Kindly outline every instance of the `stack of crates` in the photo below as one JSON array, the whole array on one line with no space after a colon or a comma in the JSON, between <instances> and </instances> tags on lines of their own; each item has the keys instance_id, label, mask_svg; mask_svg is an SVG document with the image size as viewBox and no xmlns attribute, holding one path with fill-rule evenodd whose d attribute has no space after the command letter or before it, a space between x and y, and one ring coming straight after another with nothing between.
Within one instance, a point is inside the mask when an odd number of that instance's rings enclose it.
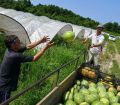
<instances>
[{"instance_id":1,"label":"stack of crates","mask_svg":"<svg viewBox=\"0 0 120 105\"><path fill-rule=\"evenodd\" d=\"M110 87L111 86L115 87L119 92L120 90L120 80L118 80L114 75L110 75L102 72L101 73L100 66L96 66L94 67L86 63L85 63L81 64L81 65L78 69L78 79L83 79L90 80L96 83L100 81L105 85Z\"/></svg>"}]
</instances>

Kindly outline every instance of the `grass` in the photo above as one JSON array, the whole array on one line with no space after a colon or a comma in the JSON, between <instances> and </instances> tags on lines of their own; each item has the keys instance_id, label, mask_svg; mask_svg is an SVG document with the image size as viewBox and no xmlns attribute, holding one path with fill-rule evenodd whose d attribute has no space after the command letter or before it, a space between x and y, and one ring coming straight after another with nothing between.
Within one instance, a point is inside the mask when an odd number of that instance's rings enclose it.
<instances>
[{"instance_id":1,"label":"grass","mask_svg":"<svg viewBox=\"0 0 120 105\"><path fill-rule=\"evenodd\" d=\"M13 92L12 91L12 95L14 95L16 94L24 88L31 84L35 83L35 82L43 77L54 69L65 63L78 56L83 49L85 49L86 46L84 46L77 40L71 43L67 43L57 44L52 47L46 51L43 55L39 60L40 61L35 62L22 64L21 73L19 77L19 79L17 91ZM43 82L42 86L39 86L39 85L33 88L29 91L27 92L23 95L18 98L10 103L10 105L34 105L52 90L56 84L57 77L57 73L51 76ZM73 63L65 68L64 68L60 71L59 76L58 83L60 82L74 70L75 70L75 66L76 62ZM0 55L0 61L2 61L4 53L6 48L3 41L4 38L3 35L0 35L0 48L1 46ZM24 54L30 55L34 55L38 52L36 51L30 50L32 51L28 51L25 53ZM81 55L81 56L78 63L79 65L83 60L83 55Z\"/></svg>"},{"instance_id":2,"label":"grass","mask_svg":"<svg viewBox=\"0 0 120 105\"><path fill-rule=\"evenodd\" d=\"M115 44L115 45L117 49L119 54L120 54L120 41L118 38L115 42L111 41L108 40L107 50L106 51L106 55L105 53L106 57L105 60L110 58L109 57L111 54L112 56L112 60L113 58L112 63L113 63L112 68L111 67L109 71L111 72L109 73L116 76L116 78L120 79L119 74L120 76L120 70L118 62L117 62L115 58L114 60L115 56L116 52L117 53L115 50L115 48L113 44Z\"/></svg>"},{"instance_id":3,"label":"grass","mask_svg":"<svg viewBox=\"0 0 120 105\"><path fill-rule=\"evenodd\" d=\"M115 48L113 44L115 42L109 41L108 40L107 50L106 48L106 53L111 54L114 58L115 54Z\"/></svg>"},{"instance_id":4,"label":"grass","mask_svg":"<svg viewBox=\"0 0 120 105\"><path fill-rule=\"evenodd\" d=\"M19 80L17 91L13 92L12 95L14 95L18 93L21 90L30 84L35 83L35 82L43 77L54 69L65 63L78 56L82 50L87 48L87 45L84 45L80 44L79 40L77 40L72 43L67 43L57 44L52 47L45 52L41 58L37 62L27 63L22 65L22 68ZM54 73L56 74L52 75L47 79L43 82L42 86L39 86L39 85L33 88L29 91L12 102L11 101L10 105L34 105L45 96L53 89L56 84L57 77L57 73ZM75 70L75 66L76 62L75 62L61 70L59 74L59 76L58 83L59 83L74 70ZM109 42L108 47L107 45L107 50L106 54L105 59L108 58L108 54L113 54L114 56L115 50L115 49L112 43L113 42ZM110 70L112 71L112 74L115 74L119 79L119 70L118 65L116 61L113 61L113 66ZM83 56L85 55L81 55L80 60L79 58L78 67L83 61ZM31 51L30 52L26 52L25 54L29 55L33 55L37 52ZM115 42L117 46L118 50L119 48L119 44L120 42ZM5 48L2 52L3 55L5 50Z\"/></svg>"},{"instance_id":5,"label":"grass","mask_svg":"<svg viewBox=\"0 0 120 105\"><path fill-rule=\"evenodd\" d=\"M115 60L113 60L113 67L111 69L112 74L115 75L119 80L120 78L120 70L118 62ZM118 53L120 54L120 40L118 39L114 42L117 48ZM111 50L113 50L112 48Z\"/></svg>"},{"instance_id":6,"label":"grass","mask_svg":"<svg viewBox=\"0 0 120 105\"><path fill-rule=\"evenodd\" d=\"M119 55L120 53L120 39L117 39L115 42Z\"/></svg>"},{"instance_id":7,"label":"grass","mask_svg":"<svg viewBox=\"0 0 120 105\"><path fill-rule=\"evenodd\" d=\"M64 43L61 39L56 41L58 43L51 48L47 50L44 54L39 60L38 62L26 63L22 65L22 68L19 80L17 91L11 93L14 95L18 93L21 90L31 84L35 83L35 82L43 77L54 69L65 63L78 56L82 50L87 48L87 45L84 45L80 44L79 40L76 40L72 43ZM42 83L42 86L38 85L18 98L12 102L11 101L10 105L34 105L50 92L55 86L57 82L57 73L56 73L52 75ZM60 71L59 76L58 83L59 83L75 69L76 62L75 62L70 65L67 66ZM104 59L109 59L108 53L114 55L115 53L115 49L113 45L113 42L108 41L108 37L106 35L105 40L109 43L107 47L107 51L105 57L104 55ZM110 70L114 76L115 74L115 76L120 79L119 74L120 76L119 67L116 61L114 59L113 61L113 65L111 69ZM4 38L2 34L0 34L0 62L2 61L4 54L6 48L5 47L3 40ZM119 54L120 52L120 42L118 39L115 43L117 47ZM84 55L81 55L80 60L79 58L78 67L83 61L83 59ZM34 55L36 52L32 51L29 51L24 54L30 55Z\"/></svg>"},{"instance_id":8,"label":"grass","mask_svg":"<svg viewBox=\"0 0 120 105\"><path fill-rule=\"evenodd\" d=\"M56 68L65 63L66 63L72 59L76 57L80 54L81 50L82 50L86 47L82 45L81 45L79 41L76 41L72 43L67 43L60 45L55 45L46 51L42 57L40 58L38 62L31 63L27 63L22 65L22 71L19 79L19 83L17 91L12 93L14 95L19 91L30 84L31 84L38 80L55 68ZM51 91L51 89L55 86L57 78L57 74L54 74L46 80L44 82L42 86L38 86L34 88L28 92L21 96L10 104L11 105L34 105L40 100L47 94ZM75 62L70 65L64 68L60 71L58 83L60 82L74 70L75 70L75 66L76 62ZM83 60L83 56L82 54L79 60L78 64L82 62ZM31 54L31 52L27 52L27 54ZM33 56L36 52L32 52Z\"/></svg>"},{"instance_id":9,"label":"grass","mask_svg":"<svg viewBox=\"0 0 120 105\"><path fill-rule=\"evenodd\" d=\"M118 64L116 60L113 60L113 65L111 69L110 70L112 75L115 75L116 78L120 79L120 69Z\"/></svg>"}]
</instances>

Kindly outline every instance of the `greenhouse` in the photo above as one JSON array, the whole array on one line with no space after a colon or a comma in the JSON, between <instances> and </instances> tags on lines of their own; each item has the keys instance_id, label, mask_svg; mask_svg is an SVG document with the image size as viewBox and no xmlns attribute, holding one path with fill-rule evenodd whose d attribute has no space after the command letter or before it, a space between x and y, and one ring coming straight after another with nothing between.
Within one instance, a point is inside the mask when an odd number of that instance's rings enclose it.
<instances>
[{"instance_id":1,"label":"greenhouse","mask_svg":"<svg viewBox=\"0 0 120 105\"><path fill-rule=\"evenodd\" d=\"M84 36L85 38L91 34L92 34L92 29L88 28L85 28L85 32Z\"/></svg>"},{"instance_id":2,"label":"greenhouse","mask_svg":"<svg viewBox=\"0 0 120 105\"><path fill-rule=\"evenodd\" d=\"M48 17L44 16L36 16L32 14L19 11L19 12L15 10L9 9L5 9L1 7L0 8L0 31L6 32L4 33L7 35L13 35L11 34L17 35L20 39L22 43L26 44L32 42L30 41L35 41L35 40L40 38L44 36L42 35L48 35L50 38L51 41L56 35L64 35L62 34L66 31L73 31L75 34L75 38L81 38L85 37L90 34L92 33L91 29L80 26L75 25L68 23L62 22L55 20L49 19Z\"/></svg>"},{"instance_id":3,"label":"greenhouse","mask_svg":"<svg viewBox=\"0 0 120 105\"><path fill-rule=\"evenodd\" d=\"M75 25L73 24L71 24L73 28L73 32L74 30L76 37L75 35L75 39L78 38L83 38L85 33L85 31L84 27Z\"/></svg>"},{"instance_id":4,"label":"greenhouse","mask_svg":"<svg viewBox=\"0 0 120 105\"><path fill-rule=\"evenodd\" d=\"M64 31L71 31L73 30L71 25L64 23L53 20L50 19L44 16L40 16L40 17L33 15L29 13L19 12L14 10L8 9L6 9L0 8L0 30L4 31L7 35L13 34L18 36L24 44L25 43L30 43L28 42L33 41L43 36L44 35L48 35L50 37L51 41L53 37L57 34L63 34Z\"/></svg>"}]
</instances>

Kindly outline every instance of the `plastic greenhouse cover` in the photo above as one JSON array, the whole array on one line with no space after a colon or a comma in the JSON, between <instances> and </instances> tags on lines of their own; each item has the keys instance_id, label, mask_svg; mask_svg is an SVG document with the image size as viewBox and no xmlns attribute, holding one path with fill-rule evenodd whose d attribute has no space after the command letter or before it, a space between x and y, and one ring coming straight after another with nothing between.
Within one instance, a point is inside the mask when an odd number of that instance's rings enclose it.
<instances>
[{"instance_id":1,"label":"plastic greenhouse cover","mask_svg":"<svg viewBox=\"0 0 120 105\"><path fill-rule=\"evenodd\" d=\"M7 35L11 35L12 34L17 35L24 44L29 43L31 41L35 41L39 39L45 35L48 35L50 38L51 41L55 35L61 35L66 31L73 31L72 26L69 24L54 20L47 18L49 17L41 16L36 16L32 14L19 11L17 11L10 9L5 9L0 7L0 29L4 31Z\"/></svg>"},{"instance_id":2,"label":"plastic greenhouse cover","mask_svg":"<svg viewBox=\"0 0 120 105\"><path fill-rule=\"evenodd\" d=\"M87 38L91 33L92 35L92 29L88 28L84 28L85 30L84 38Z\"/></svg>"},{"instance_id":3,"label":"plastic greenhouse cover","mask_svg":"<svg viewBox=\"0 0 120 105\"><path fill-rule=\"evenodd\" d=\"M92 34L97 32L96 31L96 30L92 29Z\"/></svg>"},{"instance_id":4,"label":"plastic greenhouse cover","mask_svg":"<svg viewBox=\"0 0 120 105\"><path fill-rule=\"evenodd\" d=\"M22 24L20 24L16 21L11 18L10 18L5 15L0 14L0 31L4 31L6 35L17 35L24 44L31 42L30 41L28 35L27 37L27 33L26 30L24 29L25 28L20 25Z\"/></svg>"},{"instance_id":5,"label":"plastic greenhouse cover","mask_svg":"<svg viewBox=\"0 0 120 105\"><path fill-rule=\"evenodd\" d=\"M10 9L5 9L1 7L0 8L0 30L4 31L7 35L11 35L12 34L17 35L20 39L22 43L26 44L39 39L45 35L48 35L50 38L51 41L56 35L64 35L62 34L66 31L71 31L75 32L75 38L79 38L86 37L92 33L92 30L90 28L86 28L81 26L78 26L73 24L62 22L55 20L49 19L48 17L44 16L36 16L30 13L27 13ZM44 44L40 46L41 48Z\"/></svg>"},{"instance_id":6,"label":"plastic greenhouse cover","mask_svg":"<svg viewBox=\"0 0 120 105\"><path fill-rule=\"evenodd\" d=\"M84 27L72 24L71 24L73 28L73 32L75 32L75 39L78 38L80 39L84 38L85 31Z\"/></svg>"}]
</instances>

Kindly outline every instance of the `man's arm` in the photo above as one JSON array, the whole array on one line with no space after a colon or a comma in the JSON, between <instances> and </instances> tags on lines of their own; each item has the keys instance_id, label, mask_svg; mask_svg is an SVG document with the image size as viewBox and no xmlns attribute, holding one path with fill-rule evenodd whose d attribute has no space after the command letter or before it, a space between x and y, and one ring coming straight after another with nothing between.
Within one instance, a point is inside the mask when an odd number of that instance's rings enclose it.
<instances>
[{"instance_id":1,"label":"man's arm","mask_svg":"<svg viewBox=\"0 0 120 105\"><path fill-rule=\"evenodd\" d=\"M98 44L94 44L90 47L98 47L103 45L104 41L104 37L102 37Z\"/></svg>"},{"instance_id":2,"label":"man's arm","mask_svg":"<svg viewBox=\"0 0 120 105\"><path fill-rule=\"evenodd\" d=\"M55 42L52 43L48 42L45 47L44 47L33 57L33 61L37 61L43 54L45 51L46 50L51 47L54 43Z\"/></svg>"},{"instance_id":3,"label":"man's arm","mask_svg":"<svg viewBox=\"0 0 120 105\"><path fill-rule=\"evenodd\" d=\"M44 36L43 38L35 42L33 42L29 44L26 46L27 50L31 49L35 47L41 43L43 43L47 41L49 41L49 40L48 36Z\"/></svg>"},{"instance_id":4,"label":"man's arm","mask_svg":"<svg viewBox=\"0 0 120 105\"><path fill-rule=\"evenodd\" d=\"M84 43L88 42L88 40L92 38L93 34L91 34L89 35L81 41L82 44L86 44Z\"/></svg>"},{"instance_id":5,"label":"man's arm","mask_svg":"<svg viewBox=\"0 0 120 105\"><path fill-rule=\"evenodd\" d=\"M86 38L80 42L83 44L85 44L88 40L88 38Z\"/></svg>"}]
</instances>

